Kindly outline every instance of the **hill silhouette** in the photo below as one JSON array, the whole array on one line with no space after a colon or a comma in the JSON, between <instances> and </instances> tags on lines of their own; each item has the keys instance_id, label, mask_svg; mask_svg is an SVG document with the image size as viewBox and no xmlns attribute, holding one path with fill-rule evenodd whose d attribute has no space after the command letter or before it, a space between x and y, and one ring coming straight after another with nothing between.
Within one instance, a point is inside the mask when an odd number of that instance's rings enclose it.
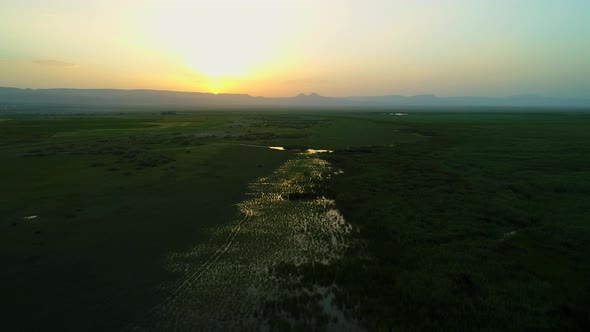
<instances>
[{"instance_id":1,"label":"hill silhouette","mask_svg":"<svg viewBox=\"0 0 590 332\"><path fill-rule=\"evenodd\" d=\"M504 97L469 96L459 97L440 97L430 94L410 96L393 95L375 96L330 97L322 96L316 93L306 94L302 93L292 97L274 98L256 97L245 94L217 94L197 92L187 92L156 90L81 89L25 89L0 87L0 109L21 106L94 106L98 107L133 106L157 106L207 108L254 107L358 108L436 107L505 107L590 108L590 99L556 98L545 97L536 95L520 95Z\"/></svg>"}]
</instances>

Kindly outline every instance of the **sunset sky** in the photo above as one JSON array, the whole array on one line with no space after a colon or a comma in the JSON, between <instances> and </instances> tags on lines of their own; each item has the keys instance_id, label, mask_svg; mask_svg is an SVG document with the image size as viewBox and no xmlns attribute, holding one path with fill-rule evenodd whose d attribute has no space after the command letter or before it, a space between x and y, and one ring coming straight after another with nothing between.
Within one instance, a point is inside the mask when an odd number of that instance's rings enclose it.
<instances>
[{"instance_id":1,"label":"sunset sky","mask_svg":"<svg viewBox=\"0 0 590 332\"><path fill-rule=\"evenodd\" d=\"M40 88L89 88L158 89L223 93L243 93L266 96L286 96L312 92L332 96L434 93L441 96L478 95L498 96L531 93L561 97L590 97L590 0L382 0L248 1L112 0L90 1L68 0L1 0L0 5L0 86Z\"/></svg>"}]
</instances>

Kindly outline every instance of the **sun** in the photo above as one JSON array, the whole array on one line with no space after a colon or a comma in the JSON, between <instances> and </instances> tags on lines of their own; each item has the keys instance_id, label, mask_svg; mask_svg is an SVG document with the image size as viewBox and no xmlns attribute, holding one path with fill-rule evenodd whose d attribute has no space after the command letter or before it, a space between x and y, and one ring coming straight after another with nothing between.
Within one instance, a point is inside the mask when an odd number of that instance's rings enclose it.
<instances>
[{"instance_id":1,"label":"sun","mask_svg":"<svg viewBox=\"0 0 590 332\"><path fill-rule=\"evenodd\" d=\"M208 84L208 89L210 93L217 94L222 93L224 90L223 80L220 78L211 78Z\"/></svg>"},{"instance_id":2,"label":"sun","mask_svg":"<svg viewBox=\"0 0 590 332\"><path fill-rule=\"evenodd\" d=\"M228 81L238 85L242 82L254 80L267 72L272 65L281 61L297 43L301 25L304 20L304 11L278 2L271 4L265 0L234 0L228 1L214 0L182 1L178 0L177 6L163 7L157 6L149 7L144 17L141 31L151 49L157 50L171 59L174 63L206 80L205 87L214 93L228 90Z\"/></svg>"}]
</instances>

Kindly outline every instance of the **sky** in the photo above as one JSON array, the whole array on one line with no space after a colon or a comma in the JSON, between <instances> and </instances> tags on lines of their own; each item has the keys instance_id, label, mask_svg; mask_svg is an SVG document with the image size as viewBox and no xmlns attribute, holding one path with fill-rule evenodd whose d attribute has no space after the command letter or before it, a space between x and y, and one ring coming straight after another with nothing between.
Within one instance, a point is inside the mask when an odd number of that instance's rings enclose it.
<instances>
[{"instance_id":1,"label":"sky","mask_svg":"<svg viewBox=\"0 0 590 332\"><path fill-rule=\"evenodd\" d=\"M93 88L152 89L225 93L245 93L257 96L286 96L314 92L328 96L436 94L442 96L505 96L523 94L537 94L555 97L590 97L590 0L230 0L86 0L0 0L0 86L28 88Z\"/></svg>"}]
</instances>

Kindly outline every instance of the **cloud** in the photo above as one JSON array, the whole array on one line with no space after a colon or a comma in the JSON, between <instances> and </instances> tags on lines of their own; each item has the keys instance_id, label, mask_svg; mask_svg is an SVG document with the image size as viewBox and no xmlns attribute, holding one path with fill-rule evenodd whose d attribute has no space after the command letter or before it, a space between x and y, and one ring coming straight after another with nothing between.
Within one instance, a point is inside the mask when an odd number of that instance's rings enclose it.
<instances>
[{"instance_id":1,"label":"cloud","mask_svg":"<svg viewBox=\"0 0 590 332\"><path fill-rule=\"evenodd\" d=\"M33 61L33 63L44 66L61 67L77 67L77 65L73 63L55 60L49 59L44 59L42 60L37 60Z\"/></svg>"}]
</instances>

